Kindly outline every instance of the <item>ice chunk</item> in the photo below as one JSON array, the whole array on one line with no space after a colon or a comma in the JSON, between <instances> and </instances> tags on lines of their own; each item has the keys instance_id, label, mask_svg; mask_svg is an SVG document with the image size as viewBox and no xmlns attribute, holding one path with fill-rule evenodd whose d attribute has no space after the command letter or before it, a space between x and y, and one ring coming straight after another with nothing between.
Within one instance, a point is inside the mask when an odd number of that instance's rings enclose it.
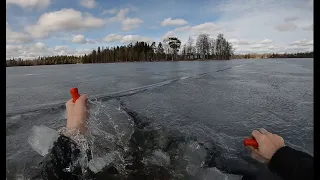
<instances>
[{"instance_id":1,"label":"ice chunk","mask_svg":"<svg viewBox=\"0 0 320 180\"><path fill-rule=\"evenodd\" d=\"M190 163L189 163L187 167L186 166L186 170L189 175L194 175L192 176L196 175L197 171L198 172L200 168L201 167Z\"/></svg>"},{"instance_id":2,"label":"ice chunk","mask_svg":"<svg viewBox=\"0 0 320 180\"><path fill-rule=\"evenodd\" d=\"M59 135L59 133L55 130L45 126L41 125L42 126L33 126L33 128L31 130L31 134L28 140L28 142L33 149L40 154L40 155L45 156L53 146L53 143L58 139Z\"/></svg>"},{"instance_id":3,"label":"ice chunk","mask_svg":"<svg viewBox=\"0 0 320 180\"><path fill-rule=\"evenodd\" d=\"M159 163L160 161L162 165L164 165L168 166L170 163L170 156L169 156L160 150L156 150L154 151L153 152L153 156L159 160Z\"/></svg>"},{"instance_id":4,"label":"ice chunk","mask_svg":"<svg viewBox=\"0 0 320 180\"><path fill-rule=\"evenodd\" d=\"M189 142L184 151L184 159L188 161L188 162L200 167L204 162L206 159L207 152L206 151L204 147L199 145L199 143L195 141L191 141L193 142Z\"/></svg>"},{"instance_id":5,"label":"ice chunk","mask_svg":"<svg viewBox=\"0 0 320 180\"><path fill-rule=\"evenodd\" d=\"M169 166L170 164L170 156L160 150L155 150L153 151L151 156L146 158L143 158L143 163L146 164L151 164L161 166Z\"/></svg>"},{"instance_id":6,"label":"ice chunk","mask_svg":"<svg viewBox=\"0 0 320 180\"><path fill-rule=\"evenodd\" d=\"M118 163L123 161L121 157L119 156L119 152L115 151L114 152L106 153L104 156L100 157L94 157L89 163L89 168L92 172L97 173L103 169L104 167L108 166L113 163L114 164L118 164Z\"/></svg>"},{"instance_id":7,"label":"ice chunk","mask_svg":"<svg viewBox=\"0 0 320 180\"><path fill-rule=\"evenodd\" d=\"M192 151L194 151L200 149L200 146L198 142L194 141L190 143L189 146Z\"/></svg>"},{"instance_id":8,"label":"ice chunk","mask_svg":"<svg viewBox=\"0 0 320 180\"><path fill-rule=\"evenodd\" d=\"M112 160L113 159L109 158L98 157L93 159L89 162L89 168L92 172L96 173L102 170L105 166L109 165L112 161Z\"/></svg>"}]
</instances>

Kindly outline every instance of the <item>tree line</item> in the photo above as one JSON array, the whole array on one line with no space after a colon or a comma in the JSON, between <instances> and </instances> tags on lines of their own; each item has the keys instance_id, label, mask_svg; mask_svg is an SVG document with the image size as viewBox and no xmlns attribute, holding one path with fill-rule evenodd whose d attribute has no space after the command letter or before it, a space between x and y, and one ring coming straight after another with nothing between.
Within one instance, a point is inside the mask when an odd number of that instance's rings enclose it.
<instances>
[{"instance_id":1,"label":"tree line","mask_svg":"<svg viewBox=\"0 0 320 180\"><path fill-rule=\"evenodd\" d=\"M223 34L219 34L216 39L212 38L207 34L200 34L195 41L193 38L189 37L188 42L182 46L180 40L176 37L169 37L158 43L153 42L150 44L146 42L141 42L131 43L127 45L111 47L99 47L88 54L81 56L69 56L65 55L45 57L39 57L35 59L11 59L6 61L6 66L22 66L45 65L67 64L86 63L102 63L125 62L150 61L172 61L189 60L208 59L227 60L231 59L234 51L231 44L223 36Z\"/></svg>"},{"instance_id":2,"label":"tree line","mask_svg":"<svg viewBox=\"0 0 320 180\"><path fill-rule=\"evenodd\" d=\"M235 55L231 58L234 59L255 59L272 58L313 58L313 50L312 52L308 52L290 53L281 53L283 54L275 53L268 53L258 54L254 53L250 54L241 54Z\"/></svg>"},{"instance_id":3,"label":"tree line","mask_svg":"<svg viewBox=\"0 0 320 180\"><path fill-rule=\"evenodd\" d=\"M181 45L181 41L176 37L169 37L158 43L154 42L150 44L146 42L141 42L131 43L127 45L111 47L99 47L88 54L82 56L64 55L44 57L40 57L33 59L20 59L22 58L15 59L13 58L6 61L6 67L15 66L23 66L46 65L89 63L109 63L120 62L157 61L169 61L192 60L207 59L220 60L241 59L244 57L240 56L234 55L234 50L231 43L230 43L224 38L223 34L218 34L217 38L212 38L207 34L199 34L195 41L191 36L184 45ZM284 57L283 55L275 54L271 57ZM244 56L245 58L251 58L250 54L249 56Z\"/></svg>"},{"instance_id":4,"label":"tree line","mask_svg":"<svg viewBox=\"0 0 320 180\"><path fill-rule=\"evenodd\" d=\"M269 58L311 58L315 57L313 55L313 51L311 52L298 53L286 54L288 53L280 54L274 53L269 55Z\"/></svg>"}]
</instances>

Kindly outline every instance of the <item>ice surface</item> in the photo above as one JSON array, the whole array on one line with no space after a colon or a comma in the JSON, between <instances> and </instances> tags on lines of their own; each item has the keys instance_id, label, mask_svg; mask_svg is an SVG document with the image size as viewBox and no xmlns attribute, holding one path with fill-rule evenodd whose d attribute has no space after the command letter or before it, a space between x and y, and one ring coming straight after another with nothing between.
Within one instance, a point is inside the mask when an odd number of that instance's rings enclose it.
<instances>
[{"instance_id":1,"label":"ice surface","mask_svg":"<svg viewBox=\"0 0 320 180\"><path fill-rule=\"evenodd\" d=\"M48 127L42 125L40 126L33 126L33 128L31 130L31 134L28 140L28 142L33 149L40 154L40 155L45 156L53 146L53 143L57 140L59 136L58 132Z\"/></svg>"},{"instance_id":2,"label":"ice surface","mask_svg":"<svg viewBox=\"0 0 320 180\"><path fill-rule=\"evenodd\" d=\"M232 174L228 174L222 173L219 169L215 168L207 168L209 169L205 169L204 174L204 175L203 179L206 180L216 179L223 180L239 180L243 177L241 176Z\"/></svg>"}]
</instances>

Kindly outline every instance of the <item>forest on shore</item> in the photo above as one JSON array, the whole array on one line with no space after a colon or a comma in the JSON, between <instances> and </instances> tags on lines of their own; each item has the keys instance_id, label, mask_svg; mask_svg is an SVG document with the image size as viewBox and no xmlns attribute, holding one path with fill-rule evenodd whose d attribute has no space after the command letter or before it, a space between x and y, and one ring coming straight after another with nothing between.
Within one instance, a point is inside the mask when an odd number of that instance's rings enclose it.
<instances>
[{"instance_id":1,"label":"forest on shore","mask_svg":"<svg viewBox=\"0 0 320 180\"><path fill-rule=\"evenodd\" d=\"M180 40L176 37L167 37L164 41L157 44L153 42L150 44L146 42L141 42L131 43L127 45L111 47L99 47L88 54L81 56L63 55L44 57L39 57L35 59L11 59L6 61L6 67L17 66L27 66L46 65L69 64L103 63L126 62L134 62L147 61L151 62L156 61L170 61L215 60L245 59L256 58L313 58L313 52L298 53L290 54L285 53L283 54L253 54L235 55L234 50L231 43L224 38L223 34L219 34L216 39L210 38L208 34L199 34L195 42L190 36L187 43L182 46Z\"/></svg>"}]
</instances>

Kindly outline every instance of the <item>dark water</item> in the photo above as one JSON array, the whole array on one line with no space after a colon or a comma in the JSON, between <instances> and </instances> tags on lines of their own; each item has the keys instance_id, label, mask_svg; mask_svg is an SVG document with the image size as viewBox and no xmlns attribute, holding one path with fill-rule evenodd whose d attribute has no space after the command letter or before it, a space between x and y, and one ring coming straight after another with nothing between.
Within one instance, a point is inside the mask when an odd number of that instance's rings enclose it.
<instances>
[{"instance_id":1,"label":"dark water","mask_svg":"<svg viewBox=\"0 0 320 180\"><path fill-rule=\"evenodd\" d=\"M160 171L162 175L174 179L223 179L227 176L231 179L239 179L243 174L269 172L265 166L252 160L242 144L242 140L254 129L262 127L285 138L286 144L300 150L313 154L313 59L267 59L259 60L206 61L180 62L132 63L23 67L6 68L7 73L6 94L6 145L7 179L30 178L38 178L38 164L43 158L32 150L27 141L32 125L43 125L56 129L65 126L64 104L70 97L68 90L72 87L78 87L81 93L87 93L91 99L95 99L103 105L108 106L116 105L134 121L135 128L130 140L130 152L138 152L139 157L134 157L135 161L141 164L131 167L141 174L145 174ZM144 159L152 154L158 156L157 163L153 163ZM100 114L100 120L106 118ZM157 177L161 179L166 177Z\"/></svg>"}]
</instances>

